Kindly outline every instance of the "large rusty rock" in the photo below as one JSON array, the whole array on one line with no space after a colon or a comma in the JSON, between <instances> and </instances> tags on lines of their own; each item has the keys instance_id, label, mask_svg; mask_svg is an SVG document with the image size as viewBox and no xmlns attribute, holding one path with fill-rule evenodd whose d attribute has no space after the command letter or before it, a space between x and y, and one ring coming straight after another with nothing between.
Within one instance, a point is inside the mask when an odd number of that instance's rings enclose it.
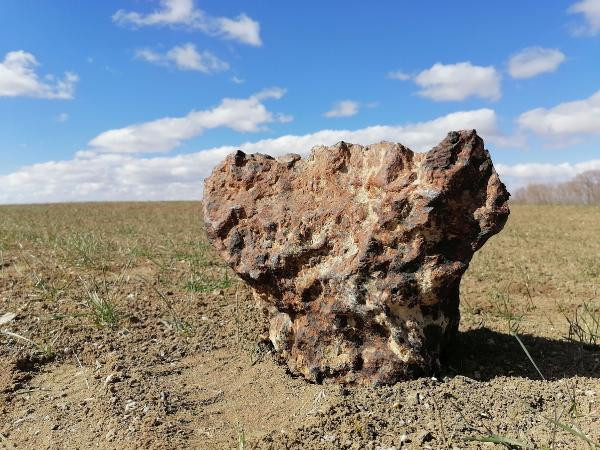
<instances>
[{"instance_id":1,"label":"large rusty rock","mask_svg":"<svg viewBox=\"0 0 600 450\"><path fill-rule=\"evenodd\" d=\"M270 319L270 341L292 370L316 382L328 376L345 383L388 383L433 372L439 364L439 355L457 330L459 322L459 283L475 251L503 227L509 214L508 193L495 171L482 139L473 131L451 132L440 144L427 153L415 153L400 144L386 142L365 146L341 142L331 147L316 146L307 160L293 154L278 158L260 154L248 155L240 151L227 157L204 182L204 218L208 236L224 260L250 285Z\"/></svg>"}]
</instances>

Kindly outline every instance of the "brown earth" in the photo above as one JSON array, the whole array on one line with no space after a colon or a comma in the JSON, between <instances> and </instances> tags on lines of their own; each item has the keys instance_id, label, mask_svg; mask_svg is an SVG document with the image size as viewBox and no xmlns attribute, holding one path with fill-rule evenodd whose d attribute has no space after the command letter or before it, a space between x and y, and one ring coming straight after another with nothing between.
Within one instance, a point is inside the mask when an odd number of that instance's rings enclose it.
<instances>
[{"instance_id":1,"label":"brown earth","mask_svg":"<svg viewBox=\"0 0 600 450\"><path fill-rule=\"evenodd\" d=\"M268 344L264 319L251 298L248 288L221 264L203 236L199 203L122 203L0 207L0 446L8 448L368 448L488 448L485 438L524 448L588 448L588 442L600 442L600 348L586 343L595 337L568 325L577 318L579 325L599 319L600 242L598 238L599 208L514 206L505 230L476 255L461 284L461 331L436 378L423 378L386 387L341 387L335 384L312 384L292 375L276 361ZM542 380L528 354L546 379Z\"/></svg>"}]
</instances>

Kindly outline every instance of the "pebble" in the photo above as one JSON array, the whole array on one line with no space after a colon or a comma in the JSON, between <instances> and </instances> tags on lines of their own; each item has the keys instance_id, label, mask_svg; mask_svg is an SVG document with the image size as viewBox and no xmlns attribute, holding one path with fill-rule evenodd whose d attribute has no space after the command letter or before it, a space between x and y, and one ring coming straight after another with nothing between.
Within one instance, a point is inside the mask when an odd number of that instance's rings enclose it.
<instances>
[{"instance_id":1,"label":"pebble","mask_svg":"<svg viewBox=\"0 0 600 450\"><path fill-rule=\"evenodd\" d=\"M125 405L125 411L126 413L132 411L136 408L137 402L130 399L127 402Z\"/></svg>"},{"instance_id":2,"label":"pebble","mask_svg":"<svg viewBox=\"0 0 600 450\"><path fill-rule=\"evenodd\" d=\"M14 320L17 315L17 314L10 312L8 312L1 316L0 317L0 325L4 325Z\"/></svg>"},{"instance_id":3,"label":"pebble","mask_svg":"<svg viewBox=\"0 0 600 450\"><path fill-rule=\"evenodd\" d=\"M334 434L325 434L324 436L323 434L322 440L326 442L334 442L336 439L337 441L337 436Z\"/></svg>"},{"instance_id":4,"label":"pebble","mask_svg":"<svg viewBox=\"0 0 600 450\"><path fill-rule=\"evenodd\" d=\"M430 441L433 440L433 435L431 432L427 431L422 431L418 433L417 437L417 441L421 443L425 443Z\"/></svg>"},{"instance_id":5,"label":"pebble","mask_svg":"<svg viewBox=\"0 0 600 450\"><path fill-rule=\"evenodd\" d=\"M406 394L405 399L406 397L406 403L411 406L420 404L423 397L419 392L415 391L408 391Z\"/></svg>"}]
</instances>

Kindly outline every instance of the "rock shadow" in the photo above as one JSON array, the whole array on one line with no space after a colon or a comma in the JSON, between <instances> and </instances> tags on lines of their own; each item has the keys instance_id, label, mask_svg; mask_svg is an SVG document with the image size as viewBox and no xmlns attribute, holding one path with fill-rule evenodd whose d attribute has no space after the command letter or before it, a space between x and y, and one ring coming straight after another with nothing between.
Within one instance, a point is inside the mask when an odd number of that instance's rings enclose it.
<instances>
[{"instance_id":1,"label":"rock shadow","mask_svg":"<svg viewBox=\"0 0 600 450\"><path fill-rule=\"evenodd\" d=\"M501 333L485 328L480 328L459 333L444 356L442 374L446 376L461 375L484 381L503 376L522 377L540 381L540 376L515 337L509 334ZM600 346L588 346L566 340L558 340L524 334L519 337L547 381L578 376L583 377L600 378Z\"/></svg>"}]
</instances>

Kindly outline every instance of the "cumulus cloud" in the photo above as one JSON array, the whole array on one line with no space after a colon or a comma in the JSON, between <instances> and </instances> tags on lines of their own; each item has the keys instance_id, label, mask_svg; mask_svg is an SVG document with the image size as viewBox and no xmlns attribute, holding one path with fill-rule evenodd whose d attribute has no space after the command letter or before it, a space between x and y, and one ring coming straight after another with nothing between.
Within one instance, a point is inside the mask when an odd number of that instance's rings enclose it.
<instances>
[{"instance_id":1,"label":"cumulus cloud","mask_svg":"<svg viewBox=\"0 0 600 450\"><path fill-rule=\"evenodd\" d=\"M226 155L238 149L251 153L260 152L276 156L291 152L298 152L306 156L312 147L319 144L331 145L341 140L365 144L386 140L402 142L417 151L429 150L443 138L449 130L475 128L489 142L494 143L501 135L498 130L495 112L490 108L452 113L429 121L402 125L381 125L353 130L327 129L304 135L286 135L276 138L243 143L237 146L222 146L184 155L152 157L142 157L132 154L101 153L91 150L79 151L73 159L64 161L54 161L27 166L17 171L0 177L0 203L16 203L105 200L149 200L200 199L202 194L202 181ZM263 92L263 96L274 95L277 91Z\"/></svg>"},{"instance_id":2,"label":"cumulus cloud","mask_svg":"<svg viewBox=\"0 0 600 450\"><path fill-rule=\"evenodd\" d=\"M246 15L241 14L235 18L219 17L212 17L196 7L193 0L160 0L160 8L148 14L122 10L118 10L112 17L113 21L119 25L136 27L151 26L181 26L186 28L199 30L211 36L217 36L254 46L262 46L260 35L260 24Z\"/></svg>"},{"instance_id":3,"label":"cumulus cloud","mask_svg":"<svg viewBox=\"0 0 600 450\"><path fill-rule=\"evenodd\" d=\"M501 97L500 76L496 69L492 66L477 66L467 62L461 62L454 64L446 64L436 63L431 68L421 71L414 79L415 83L422 88L417 94L436 101L460 101L472 96L492 100L496 100Z\"/></svg>"},{"instance_id":4,"label":"cumulus cloud","mask_svg":"<svg viewBox=\"0 0 600 450\"><path fill-rule=\"evenodd\" d=\"M236 19L222 18L216 19L216 33L221 34L226 38L236 40L254 46L261 46L262 42L260 36L260 26L258 22L253 20L245 14L241 14Z\"/></svg>"},{"instance_id":5,"label":"cumulus cloud","mask_svg":"<svg viewBox=\"0 0 600 450\"><path fill-rule=\"evenodd\" d=\"M5 56L4 60L0 63L0 96L11 97L23 96L50 99L73 99L75 88L79 76L71 72L66 72L62 78L58 78L52 75L46 75L41 80L35 70L40 65L33 54L21 50L8 52Z\"/></svg>"},{"instance_id":6,"label":"cumulus cloud","mask_svg":"<svg viewBox=\"0 0 600 450\"><path fill-rule=\"evenodd\" d=\"M224 98L219 105L207 110L193 111L182 117L170 117L133 125L122 128L105 131L91 140L89 144L95 151L116 153L159 152L169 151L180 145L182 141L188 140L198 136L208 129L224 127L240 132L256 132L264 130L267 123L276 122L287 122L291 121L291 116L274 114L267 109L262 101L269 99L280 99L286 92L280 88L270 88L262 91L245 99Z\"/></svg>"},{"instance_id":7,"label":"cumulus cloud","mask_svg":"<svg viewBox=\"0 0 600 450\"><path fill-rule=\"evenodd\" d=\"M147 48L139 49L135 51L135 57L144 61L156 64L164 64L168 62L166 55L161 54L151 49Z\"/></svg>"},{"instance_id":8,"label":"cumulus cloud","mask_svg":"<svg viewBox=\"0 0 600 450\"><path fill-rule=\"evenodd\" d=\"M582 14L585 20L585 24L577 27L573 30L576 35L597 35L600 31L600 0L583 0L573 4L568 10L569 13L576 14Z\"/></svg>"},{"instance_id":9,"label":"cumulus cloud","mask_svg":"<svg viewBox=\"0 0 600 450\"><path fill-rule=\"evenodd\" d=\"M446 135L449 130L468 129L474 128L491 143L502 137L497 127L497 118L495 112L490 109L479 109L477 110L455 112L429 121L413 123L402 125L378 125L354 130L340 129L327 129L304 135L287 135L276 138L262 140L252 143L244 143L239 148L246 152L253 153L257 152L278 155L294 152L306 155L313 146L323 144L330 145L343 140L355 143L368 144L385 140L401 142L416 151L426 151L433 147Z\"/></svg>"},{"instance_id":10,"label":"cumulus cloud","mask_svg":"<svg viewBox=\"0 0 600 450\"><path fill-rule=\"evenodd\" d=\"M198 52L194 44L190 43L186 43L172 48L166 53L159 53L147 48L136 51L136 58L141 59L154 64L169 66L174 66L181 70L185 70L196 71L207 74L213 74L227 70L230 67L228 63L220 59L208 51Z\"/></svg>"},{"instance_id":11,"label":"cumulus cloud","mask_svg":"<svg viewBox=\"0 0 600 450\"><path fill-rule=\"evenodd\" d=\"M530 131L544 138L558 140L572 139L582 136L589 135L600 134L600 90L586 99L562 103L550 108L538 108L527 111L521 114L517 121L519 125L522 129Z\"/></svg>"},{"instance_id":12,"label":"cumulus cloud","mask_svg":"<svg viewBox=\"0 0 600 450\"><path fill-rule=\"evenodd\" d=\"M387 73L387 78L396 80L405 81L409 80L411 77L410 75L402 71L398 70L399 71L392 71Z\"/></svg>"},{"instance_id":13,"label":"cumulus cloud","mask_svg":"<svg viewBox=\"0 0 600 450\"><path fill-rule=\"evenodd\" d=\"M338 102L333 105L331 109L323 114L325 117L330 118L348 117L353 116L357 114L359 110L359 103L355 101L349 100L344 100Z\"/></svg>"},{"instance_id":14,"label":"cumulus cloud","mask_svg":"<svg viewBox=\"0 0 600 450\"><path fill-rule=\"evenodd\" d=\"M530 47L524 49L510 58L508 70L510 75L514 78L530 78L543 73L554 72L565 59L565 55L560 50L538 47Z\"/></svg>"},{"instance_id":15,"label":"cumulus cloud","mask_svg":"<svg viewBox=\"0 0 600 450\"><path fill-rule=\"evenodd\" d=\"M591 170L600 170L600 160L591 160L578 163L570 163L566 162L553 164L549 163L525 163L512 165L500 164L496 165L496 169L503 181L513 190L527 185L533 183L555 183L569 180L583 172Z\"/></svg>"}]
</instances>

